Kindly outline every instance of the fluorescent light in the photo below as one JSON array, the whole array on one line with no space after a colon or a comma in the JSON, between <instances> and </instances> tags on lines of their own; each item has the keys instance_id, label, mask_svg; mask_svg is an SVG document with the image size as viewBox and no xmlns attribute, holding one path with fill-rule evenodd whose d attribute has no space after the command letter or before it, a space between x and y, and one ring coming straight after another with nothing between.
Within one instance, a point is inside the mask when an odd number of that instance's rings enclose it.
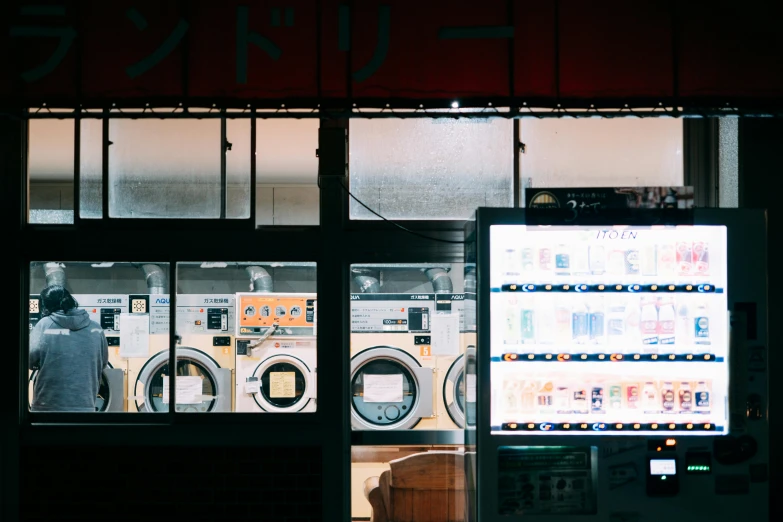
<instances>
[{"instance_id":1,"label":"fluorescent light","mask_svg":"<svg viewBox=\"0 0 783 522\"><path fill-rule=\"evenodd\" d=\"M228 266L226 262L204 262L201 264L201 268L225 268Z\"/></svg>"},{"instance_id":2,"label":"fluorescent light","mask_svg":"<svg viewBox=\"0 0 783 522\"><path fill-rule=\"evenodd\" d=\"M90 265L94 268L108 268L113 266L115 264L112 262L104 262L100 263L95 263Z\"/></svg>"}]
</instances>

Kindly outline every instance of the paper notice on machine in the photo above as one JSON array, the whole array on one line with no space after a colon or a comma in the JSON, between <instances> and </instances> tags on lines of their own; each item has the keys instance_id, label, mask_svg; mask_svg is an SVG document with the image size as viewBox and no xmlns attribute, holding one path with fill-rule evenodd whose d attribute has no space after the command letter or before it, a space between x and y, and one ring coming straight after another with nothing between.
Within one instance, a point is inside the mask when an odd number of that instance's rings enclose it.
<instances>
[{"instance_id":1,"label":"paper notice on machine","mask_svg":"<svg viewBox=\"0 0 783 522\"><path fill-rule=\"evenodd\" d=\"M196 376L175 376L176 386L176 404L200 404L203 400L203 381L202 377ZM165 405L169 403L169 380L168 376L162 376L163 382L162 401Z\"/></svg>"},{"instance_id":2,"label":"paper notice on machine","mask_svg":"<svg viewBox=\"0 0 783 522\"><path fill-rule=\"evenodd\" d=\"M363 374L364 386L364 393L363 397L365 403L378 403L403 402L403 375L399 374L387 375Z\"/></svg>"},{"instance_id":3,"label":"paper notice on machine","mask_svg":"<svg viewBox=\"0 0 783 522\"><path fill-rule=\"evenodd\" d=\"M120 348L119 355L123 358L136 358L149 357L150 318L148 314L138 314L122 313L120 316Z\"/></svg>"}]
</instances>

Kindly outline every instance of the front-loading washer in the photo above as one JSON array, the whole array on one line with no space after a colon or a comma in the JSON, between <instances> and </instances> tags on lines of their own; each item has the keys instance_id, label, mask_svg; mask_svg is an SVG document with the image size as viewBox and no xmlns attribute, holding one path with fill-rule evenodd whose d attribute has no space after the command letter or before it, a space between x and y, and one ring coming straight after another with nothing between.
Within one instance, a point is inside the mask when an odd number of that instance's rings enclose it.
<instances>
[{"instance_id":1,"label":"front-loading washer","mask_svg":"<svg viewBox=\"0 0 783 522\"><path fill-rule=\"evenodd\" d=\"M96 404L96 412L122 412L127 410L126 388L127 359L120 356L120 313L127 308L128 296L119 294L72 294L80 308L88 312L91 320L101 325L107 340L109 361L107 367L102 372ZM29 325L30 331L41 318L40 295L29 295ZM34 383L38 372L33 370L29 372L28 385L28 405L32 402Z\"/></svg>"},{"instance_id":2,"label":"front-loading washer","mask_svg":"<svg viewBox=\"0 0 783 522\"><path fill-rule=\"evenodd\" d=\"M232 335L234 294L177 294L177 333L175 382L177 389L176 412L232 412L232 371L234 363ZM168 412L169 383L170 309L169 295L165 294L130 295L130 314L146 317L149 321L148 352L129 359L129 410L143 412Z\"/></svg>"},{"instance_id":3,"label":"front-loading washer","mask_svg":"<svg viewBox=\"0 0 783 522\"><path fill-rule=\"evenodd\" d=\"M254 293L237 293L236 390L236 412L253 412L302 413L317 411L317 295L309 293Z\"/></svg>"}]
</instances>

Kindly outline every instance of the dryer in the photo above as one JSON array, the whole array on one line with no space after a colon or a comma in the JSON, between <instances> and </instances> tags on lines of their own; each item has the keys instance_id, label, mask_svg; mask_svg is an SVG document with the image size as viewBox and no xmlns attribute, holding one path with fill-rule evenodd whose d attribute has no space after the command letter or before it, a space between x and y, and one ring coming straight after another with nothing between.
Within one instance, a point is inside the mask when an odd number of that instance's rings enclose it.
<instances>
[{"instance_id":1,"label":"dryer","mask_svg":"<svg viewBox=\"0 0 783 522\"><path fill-rule=\"evenodd\" d=\"M432 356L431 322L435 307L435 294L371 294L351 294L351 369L350 373L351 393L351 422L353 430L376 430L437 429L436 405L436 359Z\"/></svg>"},{"instance_id":2,"label":"dryer","mask_svg":"<svg viewBox=\"0 0 783 522\"><path fill-rule=\"evenodd\" d=\"M284 412L291 413L316 411L317 405L317 303L316 294L255 293L238 293L236 297L238 308L236 354L236 410L242 412Z\"/></svg>"},{"instance_id":3,"label":"dryer","mask_svg":"<svg viewBox=\"0 0 783 522\"><path fill-rule=\"evenodd\" d=\"M233 410L232 402L233 392L232 377L235 361L233 350L233 332L235 295L231 294L177 294L177 319L176 372L175 377L177 397L176 412L229 412ZM129 295L130 305L128 315L146 319L148 340L146 352L140 351L129 359L128 385L129 389L129 409L133 411L152 412L168 412L170 299L168 294Z\"/></svg>"},{"instance_id":4,"label":"dryer","mask_svg":"<svg viewBox=\"0 0 783 522\"><path fill-rule=\"evenodd\" d=\"M126 389L127 359L120 356L120 344L119 340L120 324L120 314L128 305L128 296L115 294L106 295L96 294L72 294L80 308L87 311L91 319L102 326L108 345L109 365L103 371L100 383L96 405L96 412L122 412L127 410ZM29 295L29 327L31 331L41 317L40 295ZM32 401L33 393L33 387L38 371L29 371L28 405Z\"/></svg>"}]
</instances>

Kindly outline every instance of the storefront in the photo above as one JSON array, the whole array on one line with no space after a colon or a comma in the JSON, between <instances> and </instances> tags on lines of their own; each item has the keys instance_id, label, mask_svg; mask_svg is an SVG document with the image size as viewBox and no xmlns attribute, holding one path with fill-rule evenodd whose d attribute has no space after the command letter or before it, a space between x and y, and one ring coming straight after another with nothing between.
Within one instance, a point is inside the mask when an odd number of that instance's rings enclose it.
<instances>
[{"instance_id":1,"label":"storefront","mask_svg":"<svg viewBox=\"0 0 783 522\"><path fill-rule=\"evenodd\" d=\"M3 368L2 508L11 520L106 517L94 509L94 498L128 518L190 514L194 519L264 515L305 520L369 520L371 486L398 458L444 450L462 458L474 387L464 377L476 351L475 268L465 262L464 225L478 207L523 207L536 188L694 187L679 198L696 207L769 207L770 238L780 223L772 200L781 182L765 174L779 168L783 82L773 12L743 4L720 10L655 3L530 2L434 2L414 8L397 2L301 2L255 5L162 2L141 4L67 3L21 7L13 12L2 44L11 65L0 72L6 222L19 227L14 245L21 284L11 292L15 334ZM29 335L40 316L42 288L63 282L109 340L109 357L95 414L30 412L35 376L30 370ZM769 273L770 289L780 288L780 277ZM453 508L465 499L457 496L447 502Z\"/></svg>"}]
</instances>

